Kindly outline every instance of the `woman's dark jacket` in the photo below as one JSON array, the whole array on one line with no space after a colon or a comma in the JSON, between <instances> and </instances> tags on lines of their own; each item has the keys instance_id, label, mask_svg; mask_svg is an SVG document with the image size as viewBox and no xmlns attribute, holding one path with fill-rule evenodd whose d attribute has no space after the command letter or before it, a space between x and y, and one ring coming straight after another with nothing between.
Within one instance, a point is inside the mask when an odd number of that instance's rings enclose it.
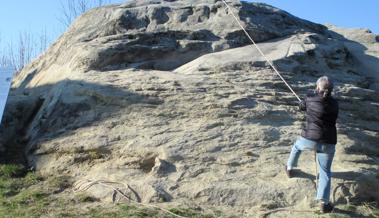
<instances>
[{"instance_id":1,"label":"woman's dark jacket","mask_svg":"<svg viewBox=\"0 0 379 218\"><path fill-rule=\"evenodd\" d=\"M320 143L333 144L337 144L337 138L336 121L338 114L339 109L337 100L330 96L323 98L322 93L309 92L306 97L304 101L300 104L300 109L306 111L306 124L302 131L301 136L307 139L319 142Z\"/></svg>"}]
</instances>

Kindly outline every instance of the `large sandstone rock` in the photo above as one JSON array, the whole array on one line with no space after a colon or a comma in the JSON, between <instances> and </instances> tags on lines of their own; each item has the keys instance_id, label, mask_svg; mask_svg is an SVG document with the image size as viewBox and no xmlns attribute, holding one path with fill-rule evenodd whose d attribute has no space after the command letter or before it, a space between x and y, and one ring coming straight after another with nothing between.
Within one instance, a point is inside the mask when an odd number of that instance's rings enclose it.
<instances>
[{"instance_id":1,"label":"large sandstone rock","mask_svg":"<svg viewBox=\"0 0 379 218\"><path fill-rule=\"evenodd\" d=\"M190 0L192 1L132 1L123 5L106 7L94 9L80 17L69 29L40 59L41 61L35 62L21 73L15 85L20 86L22 81L31 86L60 81L70 75L76 75L77 71L98 70L105 70L125 68L133 68L171 70L204 54L249 44L248 40L229 14L225 9L222 1L215 0L201 1ZM295 17L285 12L267 5L242 3L235 0L231 5L236 9L235 13L239 13L242 22L257 42L281 37L302 31L321 32L325 31L325 27ZM36 70L39 74L32 78L25 78Z\"/></svg>"},{"instance_id":2,"label":"large sandstone rock","mask_svg":"<svg viewBox=\"0 0 379 218\"><path fill-rule=\"evenodd\" d=\"M129 184L134 190L135 199L144 202L170 202L216 208L238 216L270 215L303 217L304 213L294 215L287 210L314 207L313 171L314 165L312 153L305 153L300 160L301 168L297 178L288 180L282 170L293 142L299 134L304 115L298 111L296 100L255 49L251 47L221 1L194 1L133 1L125 4L95 9L81 16L59 40L44 54L24 69L15 79L5 117L3 134L8 140L25 145L29 164L43 174L66 173L78 180L106 180ZM339 141L333 168L333 200L342 203L349 201L379 200L379 192L373 186L378 183L379 130L378 67L379 50L377 42L357 41L345 34L295 17L285 12L267 5L234 1L231 5L254 39L301 96L314 87L314 82L319 76L328 75L336 81L335 93L340 102L341 110L338 127ZM112 190L93 186L92 193L102 198L112 199Z\"/></svg>"}]
</instances>

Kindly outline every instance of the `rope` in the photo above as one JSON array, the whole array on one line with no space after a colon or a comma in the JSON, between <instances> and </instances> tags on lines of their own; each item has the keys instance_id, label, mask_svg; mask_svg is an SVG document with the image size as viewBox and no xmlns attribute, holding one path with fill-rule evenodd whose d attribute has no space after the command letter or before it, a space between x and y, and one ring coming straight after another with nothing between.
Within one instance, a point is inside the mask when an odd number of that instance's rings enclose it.
<instances>
[{"instance_id":1,"label":"rope","mask_svg":"<svg viewBox=\"0 0 379 218\"><path fill-rule=\"evenodd\" d=\"M252 44L265 59L266 61L285 84L298 100L300 103L301 99L300 98L292 88L286 81L279 72L273 64L271 60L267 57L255 42L250 35L243 26L239 20L235 15L226 1L227 0L222 0L225 5L235 20L252 43ZM314 151L315 171L316 179L315 184L315 188L317 191L318 183L318 178L317 159L316 150Z\"/></svg>"},{"instance_id":2,"label":"rope","mask_svg":"<svg viewBox=\"0 0 379 218\"><path fill-rule=\"evenodd\" d=\"M272 63L272 62L262 51L255 42L250 35L246 30L241 23L237 18L226 1L224 0L222 0L225 5L238 24L241 28L252 43L252 44L259 52L265 59L266 61L276 73L285 84L295 96L298 100L298 101L302 101L301 100L299 97L291 87L282 76L276 68Z\"/></svg>"},{"instance_id":3,"label":"rope","mask_svg":"<svg viewBox=\"0 0 379 218\"><path fill-rule=\"evenodd\" d=\"M158 209L176 217L181 218L186 218L186 217L178 215L166 209L159 207L155 205L142 203L134 200L132 199L117 188L110 184L117 184L122 185L127 189L131 190L132 192L136 194L134 190L127 184L116 182L101 180L78 180L74 185L74 192L86 191L90 188L95 185L99 185L112 189L114 192L114 196L117 192L118 193L124 198L130 202L147 207L151 207L157 209Z\"/></svg>"}]
</instances>

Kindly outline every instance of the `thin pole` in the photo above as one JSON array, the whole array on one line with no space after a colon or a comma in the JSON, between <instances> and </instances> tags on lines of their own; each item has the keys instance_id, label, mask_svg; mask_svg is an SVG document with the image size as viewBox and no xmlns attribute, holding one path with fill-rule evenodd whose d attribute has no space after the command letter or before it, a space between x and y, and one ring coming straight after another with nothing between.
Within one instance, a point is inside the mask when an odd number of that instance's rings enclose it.
<instances>
[{"instance_id":1,"label":"thin pole","mask_svg":"<svg viewBox=\"0 0 379 218\"><path fill-rule=\"evenodd\" d=\"M250 40L255 47L259 52L265 59L266 61L272 68L280 78L286 85L299 101L301 101L301 99L299 97L291 87L282 76L278 71L274 65L272 64L271 60L267 58L267 57L258 46L247 31L246 30L237 18L226 1L224 0L223 1L223 2L230 12L231 14L239 25L246 35Z\"/></svg>"}]
</instances>

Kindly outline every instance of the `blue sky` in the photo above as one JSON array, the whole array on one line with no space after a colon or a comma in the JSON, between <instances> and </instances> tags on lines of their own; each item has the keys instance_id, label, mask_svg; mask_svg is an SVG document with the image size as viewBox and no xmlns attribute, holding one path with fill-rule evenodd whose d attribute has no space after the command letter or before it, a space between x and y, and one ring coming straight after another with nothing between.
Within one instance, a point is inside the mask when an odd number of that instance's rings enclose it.
<instances>
[{"instance_id":1,"label":"blue sky","mask_svg":"<svg viewBox=\"0 0 379 218\"><path fill-rule=\"evenodd\" d=\"M298 17L311 21L322 24L328 23L343 27L363 28L367 28L379 35L379 0L359 0L361 1L353 0L265 0L255 1L253 2L263 2L284 10Z\"/></svg>"},{"instance_id":2,"label":"blue sky","mask_svg":"<svg viewBox=\"0 0 379 218\"><path fill-rule=\"evenodd\" d=\"M258 1L263 2L285 10L301 18L322 24L329 23L344 27L363 27L368 28L379 35L379 0L360 0L362 1L351 0L263 0ZM60 0L3 0L0 6L0 45L8 42L13 39L17 39L20 31L32 32L34 35L38 35L45 30L50 34L50 40L54 39L63 32L64 28L62 24L57 19L60 14ZM114 2L122 2L122 0L111 0Z\"/></svg>"},{"instance_id":3,"label":"blue sky","mask_svg":"<svg viewBox=\"0 0 379 218\"><path fill-rule=\"evenodd\" d=\"M1 2L0 13L0 38L2 41L2 43L7 42L18 37L19 32L22 31L32 32L36 34L40 33L46 29L49 33L53 33L54 37L61 32L61 28L57 22L56 17L59 13L59 4L57 4L60 0L32 0L34 1L26 0L6 0Z\"/></svg>"},{"instance_id":4,"label":"blue sky","mask_svg":"<svg viewBox=\"0 0 379 218\"><path fill-rule=\"evenodd\" d=\"M37 36L46 31L50 36L50 40L57 38L65 29L64 25L58 20L62 16L61 9L61 2L65 2L67 0L3 0L0 4L0 45L16 39L18 38L20 32L30 32ZM123 0L109 0L107 1L116 3L123 2Z\"/></svg>"}]
</instances>

